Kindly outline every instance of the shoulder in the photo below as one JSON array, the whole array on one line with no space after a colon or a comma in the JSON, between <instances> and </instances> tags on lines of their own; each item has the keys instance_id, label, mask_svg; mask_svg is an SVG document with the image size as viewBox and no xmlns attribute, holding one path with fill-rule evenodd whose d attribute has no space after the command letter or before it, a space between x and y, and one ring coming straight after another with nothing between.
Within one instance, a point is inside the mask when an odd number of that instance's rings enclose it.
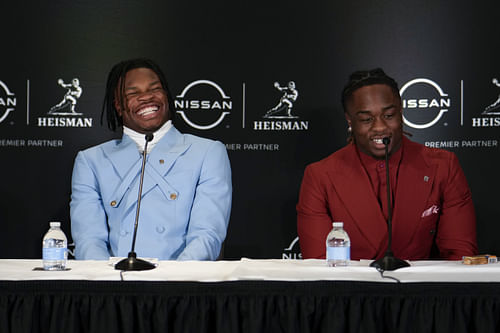
<instances>
[{"instance_id":1,"label":"shoulder","mask_svg":"<svg viewBox=\"0 0 500 333\"><path fill-rule=\"evenodd\" d=\"M199 166L201 170L209 171L209 174L219 174L230 175L230 162L226 147L222 142L197 136L190 134L180 134L181 136L180 140L178 141L180 149L179 151L183 151L179 160L187 166L192 167Z\"/></svg>"},{"instance_id":2,"label":"shoulder","mask_svg":"<svg viewBox=\"0 0 500 333\"><path fill-rule=\"evenodd\" d=\"M164 142L158 144L160 149L165 149L170 152L176 152L179 157L178 162L182 162L192 166L198 165L204 168L218 168L222 165L224 165L224 169L227 169L226 164L229 165L229 159L226 147L222 142L190 134L184 134L180 132L175 128L171 128L172 132L167 134ZM156 153L153 149L153 154L160 154L162 150L157 150Z\"/></svg>"},{"instance_id":3,"label":"shoulder","mask_svg":"<svg viewBox=\"0 0 500 333\"><path fill-rule=\"evenodd\" d=\"M224 144L220 141L206 138L190 134L181 134L183 143L190 146L189 150L192 151L201 153L211 151L222 151L226 152L226 148Z\"/></svg>"},{"instance_id":4,"label":"shoulder","mask_svg":"<svg viewBox=\"0 0 500 333\"><path fill-rule=\"evenodd\" d=\"M440 165L444 164L448 165L458 163L458 160L456 156L453 152L438 148L433 148L405 139L405 155L414 158L418 158L424 160L426 164L430 166L438 164Z\"/></svg>"},{"instance_id":5,"label":"shoulder","mask_svg":"<svg viewBox=\"0 0 500 333\"><path fill-rule=\"evenodd\" d=\"M120 139L113 139L97 145L84 149L79 152L79 155L84 155L88 158L95 157L102 155L104 153L114 150L120 144L122 140Z\"/></svg>"},{"instance_id":6,"label":"shoulder","mask_svg":"<svg viewBox=\"0 0 500 333\"><path fill-rule=\"evenodd\" d=\"M210 139L190 134L181 134L183 137L185 143L190 143L195 145L204 146L208 146L212 145L223 144L219 141Z\"/></svg>"},{"instance_id":7,"label":"shoulder","mask_svg":"<svg viewBox=\"0 0 500 333\"><path fill-rule=\"evenodd\" d=\"M112 163L113 156L120 161L128 164L129 160L133 158L131 151L137 152L137 148L131 139L130 142L123 143L123 139L113 139L85 149L78 152L75 159L75 168L85 165L94 169L99 169L105 164ZM135 150L130 150L132 146Z\"/></svg>"},{"instance_id":8,"label":"shoulder","mask_svg":"<svg viewBox=\"0 0 500 333\"><path fill-rule=\"evenodd\" d=\"M306 169L310 172L322 172L328 170L335 169L342 166L356 158L356 151L354 145L350 143L326 157L316 162L309 164Z\"/></svg>"}]
</instances>

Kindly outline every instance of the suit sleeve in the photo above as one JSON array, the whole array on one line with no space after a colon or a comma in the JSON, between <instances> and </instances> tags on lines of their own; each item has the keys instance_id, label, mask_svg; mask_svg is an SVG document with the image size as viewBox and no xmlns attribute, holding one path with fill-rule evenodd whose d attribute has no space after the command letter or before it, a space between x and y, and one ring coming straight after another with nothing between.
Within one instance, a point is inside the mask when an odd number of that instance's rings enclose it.
<instances>
[{"instance_id":1,"label":"suit sleeve","mask_svg":"<svg viewBox=\"0 0 500 333\"><path fill-rule=\"evenodd\" d=\"M194 200L192 205L186 239L186 247L179 256L177 260L213 260L217 259L227 232L231 207L232 193L231 170L226 148L221 142L213 142L207 150L204 157L199 179L196 187Z\"/></svg>"},{"instance_id":2,"label":"suit sleeve","mask_svg":"<svg viewBox=\"0 0 500 333\"><path fill-rule=\"evenodd\" d=\"M303 259L314 258L324 259L326 256L326 238L332 227L332 218L328 207L328 203L324 186L321 181L321 175L317 169L314 169L314 165L311 165L306 168L301 186L297 208L297 227L299 238L299 242Z\"/></svg>"},{"instance_id":3,"label":"suit sleeve","mask_svg":"<svg viewBox=\"0 0 500 333\"><path fill-rule=\"evenodd\" d=\"M469 187L462 169L455 154L450 154L448 179L444 186L442 208L436 239L441 258L458 260L467 255L473 255L477 254L476 226L476 220L474 208Z\"/></svg>"},{"instance_id":4,"label":"suit sleeve","mask_svg":"<svg viewBox=\"0 0 500 333\"><path fill-rule=\"evenodd\" d=\"M75 160L72 178L72 190L70 208L72 237L75 242L75 258L87 260L93 259L102 260L108 259L110 255L108 248L108 232L106 214L103 205L99 187L96 177L85 156L84 152L79 152Z\"/></svg>"}]
</instances>

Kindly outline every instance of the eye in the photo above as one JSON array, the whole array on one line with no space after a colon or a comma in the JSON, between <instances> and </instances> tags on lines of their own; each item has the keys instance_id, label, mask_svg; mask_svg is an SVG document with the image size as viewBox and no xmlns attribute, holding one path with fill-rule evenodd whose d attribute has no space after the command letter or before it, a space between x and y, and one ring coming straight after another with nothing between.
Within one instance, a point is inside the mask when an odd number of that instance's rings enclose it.
<instances>
[{"instance_id":1,"label":"eye","mask_svg":"<svg viewBox=\"0 0 500 333\"><path fill-rule=\"evenodd\" d=\"M373 117L363 117L365 118L360 118L360 122L365 123L370 123L373 119Z\"/></svg>"},{"instance_id":2,"label":"eye","mask_svg":"<svg viewBox=\"0 0 500 333\"><path fill-rule=\"evenodd\" d=\"M393 113L387 113L389 114L385 114L384 117L386 119L391 119L395 116L394 115Z\"/></svg>"}]
</instances>

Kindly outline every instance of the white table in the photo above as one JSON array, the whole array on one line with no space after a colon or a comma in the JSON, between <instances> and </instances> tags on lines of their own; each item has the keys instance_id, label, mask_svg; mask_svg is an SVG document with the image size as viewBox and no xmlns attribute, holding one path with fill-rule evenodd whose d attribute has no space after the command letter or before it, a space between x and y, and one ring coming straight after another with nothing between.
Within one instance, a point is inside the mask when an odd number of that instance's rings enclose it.
<instances>
[{"instance_id":1,"label":"white table","mask_svg":"<svg viewBox=\"0 0 500 333\"><path fill-rule=\"evenodd\" d=\"M348 281L363 281L396 283L393 279L383 278L377 270L369 266L370 260L352 261L348 267L327 267L324 260L282 260L278 259L256 260L244 258L238 261L218 261L214 262L198 261L152 261L158 265L154 270L125 272L123 276L124 280L167 281L187 281L214 282L248 280L305 281L325 280ZM113 258L109 261L85 261L69 260L67 266L71 270L65 271L47 271L33 270L33 268L42 266L41 260L0 260L0 280L89 280L116 281L121 279L119 271L114 269L113 264L120 259ZM465 265L458 261L418 261L410 262L411 266L394 271L386 271L383 275L396 278L401 282L500 282L500 263L483 265Z\"/></svg>"},{"instance_id":2,"label":"white table","mask_svg":"<svg viewBox=\"0 0 500 333\"><path fill-rule=\"evenodd\" d=\"M370 261L352 261L348 267L327 267L324 260L259 260L243 259L238 261L190 262L160 261L155 269L148 271L119 273L109 261L68 261L69 270L52 272L32 269L42 265L41 260L0 260L0 332L73 332L232 332L301 332L485 332L500 331L500 264L466 266L457 261L427 261L411 262L411 266L384 274L398 280L382 278L380 273L369 266Z\"/></svg>"}]
</instances>

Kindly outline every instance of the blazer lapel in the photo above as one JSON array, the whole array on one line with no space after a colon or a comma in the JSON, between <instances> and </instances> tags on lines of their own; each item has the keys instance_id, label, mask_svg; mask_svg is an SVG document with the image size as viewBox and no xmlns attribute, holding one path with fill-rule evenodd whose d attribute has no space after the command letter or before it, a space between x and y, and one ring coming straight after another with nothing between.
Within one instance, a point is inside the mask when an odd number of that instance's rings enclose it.
<instances>
[{"instance_id":1,"label":"blazer lapel","mask_svg":"<svg viewBox=\"0 0 500 333\"><path fill-rule=\"evenodd\" d=\"M387 224L382 213L378 200L372 190L372 186L357 154L354 144L352 144L346 148L341 164L337 164L331 167L327 172L334 188L349 214L353 219L355 226L359 232L374 249L378 253L384 253L387 240ZM358 191L353 189L363 189Z\"/></svg>"},{"instance_id":2,"label":"blazer lapel","mask_svg":"<svg viewBox=\"0 0 500 333\"><path fill-rule=\"evenodd\" d=\"M178 157L188 149L190 145L184 143L182 134L172 127L147 156L143 186L142 198L157 185L164 194L167 200L175 200L178 192L163 178L170 170ZM112 198L115 203L114 208L122 208L124 212L128 211L137 201L137 196L139 185L139 179L142 162L142 157L132 139L124 134L122 140L115 146L110 148L105 153L110 160L122 180L113 193ZM127 202L122 202L125 197ZM129 195L125 195L129 191Z\"/></svg>"},{"instance_id":3,"label":"blazer lapel","mask_svg":"<svg viewBox=\"0 0 500 333\"><path fill-rule=\"evenodd\" d=\"M113 208L117 208L123 205L122 200L125 194L130 188L140 172L142 159L136 145L130 137L123 135L122 140L118 142L118 144L105 149L104 153L110 161L120 178L120 182L113 192L110 199L114 203Z\"/></svg>"},{"instance_id":4,"label":"blazer lapel","mask_svg":"<svg viewBox=\"0 0 500 333\"><path fill-rule=\"evenodd\" d=\"M191 144L184 142L184 136L173 126L158 143L151 152L148 157L146 169L147 179L145 177L143 188L143 193L146 193L155 186L158 185L168 200L174 200L178 194L177 190L168 183L165 177L173 167L178 157L188 150Z\"/></svg>"},{"instance_id":5,"label":"blazer lapel","mask_svg":"<svg viewBox=\"0 0 500 333\"><path fill-rule=\"evenodd\" d=\"M184 138L182 134L173 126L158 143L149 155L150 157L150 162L154 160L152 167L159 175L163 176L169 172L178 157L182 154L189 148L191 144L184 142Z\"/></svg>"},{"instance_id":6,"label":"blazer lapel","mask_svg":"<svg viewBox=\"0 0 500 333\"><path fill-rule=\"evenodd\" d=\"M394 203L395 203L393 214L393 249L395 253L405 253L408 246L408 242L412 240L415 232L420 223L422 213L426 208L427 202L432 189L435 176L436 168L428 165L422 153L419 146L414 144L409 140L404 137L404 147L402 159L399 169L398 181Z\"/></svg>"},{"instance_id":7,"label":"blazer lapel","mask_svg":"<svg viewBox=\"0 0 500 333\"><path fill-rule=\"evenodd\" d=\"M111 162L114 168L117 172L122 180L126 177L131 173L134 174L136 165L141 159L141 155L139 152L135 143L131 138L124 134L122 138L115 146L106 146L104 152L104 153Z\"/></svg>"}]
</instances>

